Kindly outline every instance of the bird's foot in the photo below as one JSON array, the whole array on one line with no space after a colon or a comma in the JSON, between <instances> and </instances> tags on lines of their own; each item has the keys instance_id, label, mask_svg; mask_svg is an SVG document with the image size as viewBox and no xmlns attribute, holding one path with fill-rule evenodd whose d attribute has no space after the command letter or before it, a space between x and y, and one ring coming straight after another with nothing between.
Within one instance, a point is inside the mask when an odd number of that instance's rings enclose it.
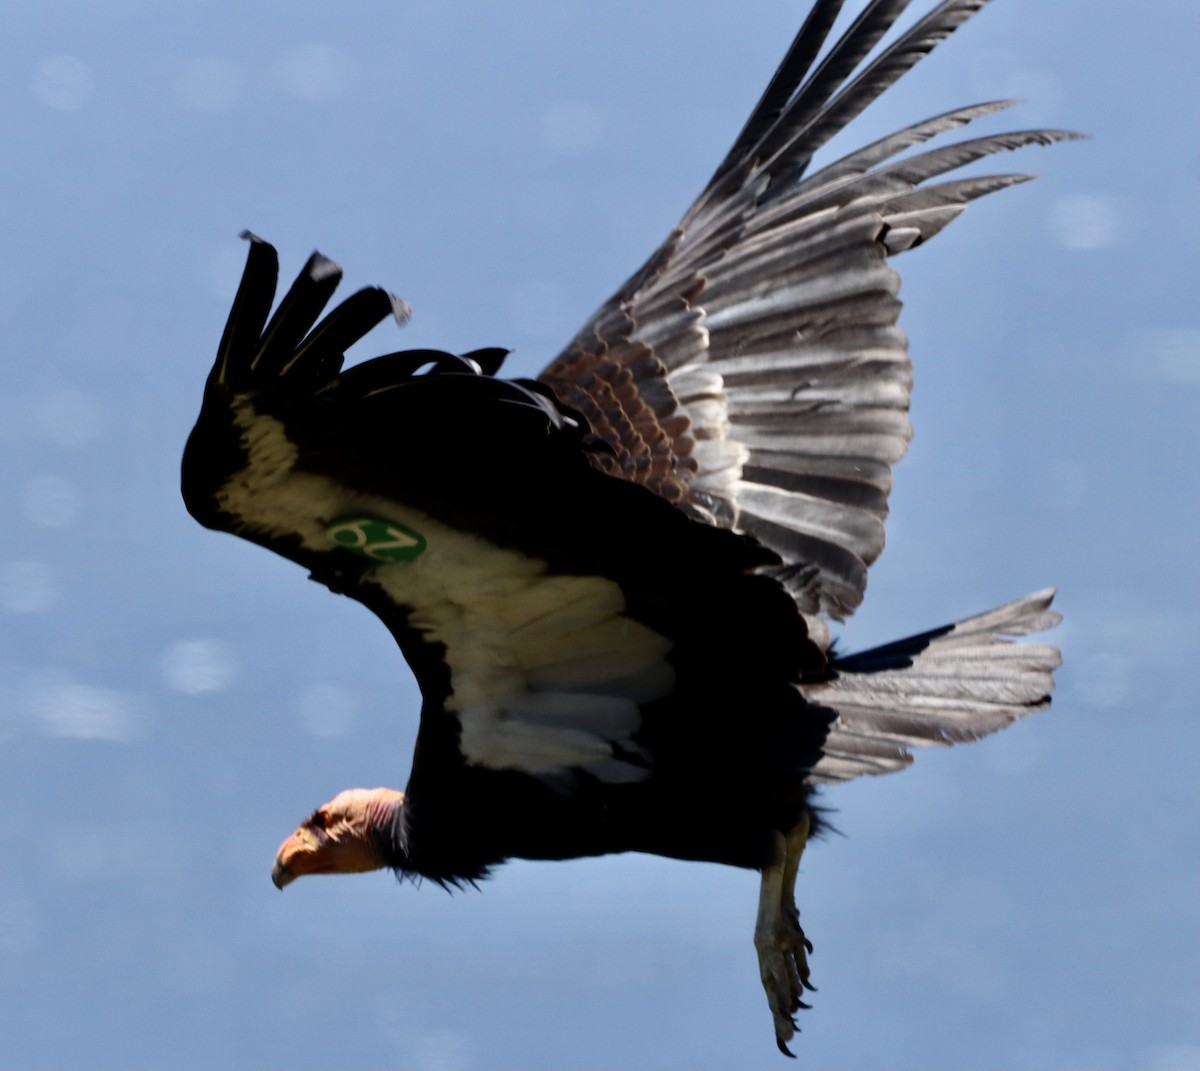
<instances>
[{"instance_id":1,"label":"bird's foot","mask_svg":"<svg viewBox=\"0 0 1200 1071\"><path fill-rule=\"evenodd\" d=\"M811 1007L803 999L806 990L816 991L811 983L807 955L814 948L800 927L798 914L785 908L778 913L770 926L754 936L761 978L773 1019L777 1046L787 1056L793 1056L787 1045L797 1031L795 1012Z\"/></svg>"}]
</instances>

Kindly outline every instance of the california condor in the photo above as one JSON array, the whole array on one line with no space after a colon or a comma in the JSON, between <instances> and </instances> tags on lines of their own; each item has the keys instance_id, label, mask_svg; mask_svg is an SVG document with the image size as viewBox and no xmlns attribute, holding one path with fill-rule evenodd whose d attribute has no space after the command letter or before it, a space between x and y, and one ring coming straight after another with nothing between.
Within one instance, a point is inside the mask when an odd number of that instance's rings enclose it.
<instances>
[{"instance_id":1,"label":"california condor","mask_svg":"<svg viewBox=\"0 0 1200 1071\"><path fill-rule=\"evenodd\" d=\"M343 352L383 320L408 311L383 289L362 289L321 319L342 273L315 253L272 315L279 260L256 236L183 459L183 498L198 522L261 544L303 566L316 581L369 607L390 630L417 677L424 703L406 791L349 789L314 811L280 847L272 879L281 888L302 874L390 869L447 885L476 882L508 858L565 859L631 851L758 869L763 875L754 941L779 1047L785 1053L810 975L793 889L802 850L821 825L816 786L906 767L911 747L974 740L1048 704L1058 650L1008 639L1055 625L1050 591L856 655L832 652L827 623L854 612L883 543L892 465L906 452L911 374L891 257L929 240L977 198L1026 180L1026 174L942 177L996 152L1073 137L1062 131L1032 129L906 152L1008 105L1007 101L960 108L910 126L811 171L813 154L986 1L946 0L868 61L907 0L872 0L819 60L842 0L817 0L766 92L711 180L668 238L534 381L496 378L506 351L399 351L343 369Z\"/></svg>"}]
</instances>

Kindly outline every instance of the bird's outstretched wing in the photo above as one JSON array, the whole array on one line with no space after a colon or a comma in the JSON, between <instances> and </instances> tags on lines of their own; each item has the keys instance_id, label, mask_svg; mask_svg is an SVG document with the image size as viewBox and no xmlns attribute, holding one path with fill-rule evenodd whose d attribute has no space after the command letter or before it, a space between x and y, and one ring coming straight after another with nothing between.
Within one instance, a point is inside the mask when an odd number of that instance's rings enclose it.
<instances>
[{"instance_id":1,"label":"bird's outstretched wing","mask_svg":"<svg viewBox=\"0 0 1200 1071\"><path fill-rule=\"evenodd\" d=\"M737 532L700 524L641 485L609 477L589 463L585 431L538 386L491 376L504 354L491 350L460 356L425 350L395 352L342 370L343 350L401 306L382 289L361 290L318 320L341 276L335 264L315 254L270 317L279 264L273 248L252 236L247 265L183 460L183 492L188 509L203 524L254 541L304 566L317 581L366 605L389 627L416 676L424 698L410 813L419 801L454 812L455 776L469 770L502 772L542 783L623 784L647 779L653 769L654 734L675 726L717 746L729 736L721 720L736 701L769 713L794 708L795 768L811 768L830 716L807 706L791 683L823 674L826 663L782 588L757 570L779 562L769 549ZM726 703L704 704L716 689L737 687ZM711 680L721 661L739 668ZM642 722L651 706L657 729Z\"/></svg>"},{"instance_id":2,"label":"bird's outstretched wing","mask_svg":"<svg viewBox=\"0 0 1200 1071\"><path fill-rule=\"evenodd\" d=\"M882 552L892 465L902 457L912 433L908 417L911 371L905 336L897 326L899 279L887 259L929 239L960 214L971 200L1029 178L1016 174L931 181L990 154L1077 136L1063 131L1035 130L987 136L899 157L906 150L1007 106L1007 101L961 108L907 127L809 173L812 156L896 80L979 9L987 0L945 0L863 66L908 0L874 0L817 62L843 0L818 0L755 110L707 186L660 248L598 311L540 378L564 404L581 413L610 450L591 454L603 471L643 484L702 520L750 533L779 554L784 564L774 570L805 614L844 618L861 603L868 567Z\"/></svg>"}]
</instances>

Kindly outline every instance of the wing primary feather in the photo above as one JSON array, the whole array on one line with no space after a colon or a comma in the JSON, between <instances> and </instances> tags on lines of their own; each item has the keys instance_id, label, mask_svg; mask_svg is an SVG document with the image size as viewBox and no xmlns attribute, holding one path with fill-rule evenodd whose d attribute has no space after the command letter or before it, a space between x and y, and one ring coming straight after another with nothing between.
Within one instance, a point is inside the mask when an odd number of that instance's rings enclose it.
<instances>
[{"instance_id":1,"label":"wing primary feather","mask_svg":"<svg viewBox=\"0 0 1200 1071\"><path fill-rule=\"evenodd\" d=\"M763 131L756 143L741 145L740 161L752 163L755 171L767 171L767 163L793 142L797 136L893 24L912 0L876 0L864 9L804 82L800 83L807 71L796 64L776 89L770 104L780 109L767 125L764 114L757 127ZM741 168L731 166L714 179L692 208L692 213L699 213L711 202L732 194L747 181ZM830 30L826 25L819 41L805 42L806 49L815 43L818 50ZM786 103L780 105L786 82L790 81ZM796 43L806 36L807 23Z\"/></svg>"},{"instance_id":2,"label":"wing primary feather","mask_svg":"<svg viewBox=\"0 0 1200 1071\"><path fill-rule=\"evenodd\" d=\"M843 6L844 0L818 0L811 10L780 65L730 150L718 167L709 185L716 183L719 178L749 155L780 117L797 87L808 73Z\"/></svg>"},{"instance_id":3,"label":"wing primary feather","mask_svg":"<svg viewBox=\"0 0 1200 1071\"><path fill-rule=\"evenodd\" d=\"M220 343L210 382L235 391L246 386L241 382L248 367L238 357L253 350L260 337L274 299L279 267L278 257L274 247L248 230L242 232L241 237L250 243L247 260Z\"/></svg>"},{"instance_id":4,"label":"wing primary feather","mask_svg":"<svg viewBox=\"0 0 1200 1071\"><path fill-rule=\"evenodd\" d=\"M761 162L768 160L794 141L796 134L810 123L858 65L871 51L904 11L912 0L875 0L863 10L798 89L779 118L756 147L756 154Z\"/></svg>"},{"instance_id":5,"label":"wing primary feather","mask_svg":"<svg viewBox=\"0 0 1200 1071\"><path fill-rule=\"evenodd\" d=\"M287 359L313 327L341 281L342 271L333 261L318 252L314 252L281 302L266 327L256 352L250 363L250 370L264 377L276 375L289 364Z\"/></svg>"},{"instance_id":6,"label":"wing primary feather","mask_svg":"<svg viewBox=\"0 0 1200 1071\"><path fill-rule=\"evenodd\" d=\"M827 142L940 43L980 10L988 0L945 0L893 43L830 99L807 101L795 116L789 114L787 127L780 131L780 139L773 148L771 164L803 171L815 151ZM881 13L883 17L864 31L865 50L854 48L845 59L855 67L899 15L897 10L891 13ZM853 69L838 63L839 82Z\"/></svg>"},{"instance_id":7,"label":"wing primary feather","mask_svg":"<svg viewBox=\"0 0 1200 1071\"><path fill-rule=\"evenodd\" d=\"M918 185L933 177L953 171L991 155L1032 145L1048 146L1065 140L1081 140L1085 136L1071 131L1047 129L1035 129L983 136L943 146L910 156L882 167L872 173L872 179L876 176L899 179L907 186Z\"/></svg>"},{"instance_id":8,"label":"wing primary feather","mask_svg":"<svg viewBox=\"0 0 1200 1071\"><path fill-rule=\"evenodd\" d=\"M955 109L932 118L916 123L867 145L808 175L806 181L809 185L817 187L837 179L860 175L886 160L915 145L923 143L941 134L964 126L978 119L1016 105L1019 101L1015 99L1004 99Z\"/></svg>"},{"instance_id":9,"label":"wing primary feather","mask_svg":"<svg viewBox=\"0 0 1200 1071\"><path fill-rule=\"evenodd\" d=\"M346 349L390 316L403 325L409 314L408 306L386 290L376 287L369 287L356 292L335 308L303 342L280 368L280 375L286 375L299 368L325 364L327 360L340 358Z\"/></svg>"}]
</instances>

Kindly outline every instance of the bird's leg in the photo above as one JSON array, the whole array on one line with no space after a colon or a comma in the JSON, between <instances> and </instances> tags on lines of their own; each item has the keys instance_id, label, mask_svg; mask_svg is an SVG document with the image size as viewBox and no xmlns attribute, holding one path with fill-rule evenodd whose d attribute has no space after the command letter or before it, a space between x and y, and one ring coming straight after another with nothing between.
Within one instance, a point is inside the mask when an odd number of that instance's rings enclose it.
<instances>
[{"instance_id":1,"label":"bird's leg","mask_svg":"<svg viewBox=\"0 0 1200 1071\"><path fill-rule=\"evenodd\" d=\"M801 928L794 896L794 885L811 826L807 810L789 833L775 832L774 861L763 867L754 940L762 981L774 1022L777 1045L785 1055L792 1056L786 1044L796 1033L794 1014L800 1009L809 1007L802 999L805 989L815 989L810 983L807 954L813 948Z\"/></svg>"}]
</instances>

